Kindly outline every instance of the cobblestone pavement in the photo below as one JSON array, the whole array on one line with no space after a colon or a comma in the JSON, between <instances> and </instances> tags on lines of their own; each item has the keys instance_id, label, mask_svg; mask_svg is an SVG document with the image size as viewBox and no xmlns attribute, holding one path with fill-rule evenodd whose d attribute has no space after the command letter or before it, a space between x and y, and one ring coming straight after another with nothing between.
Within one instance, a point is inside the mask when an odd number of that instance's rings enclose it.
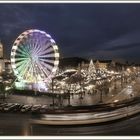
<instances>
[{"instance_id":1,"label":"cobblestone pavement","mask_svg":"<svg viewBox=\"0 0 140 140\"><path fill-rule=\"evenodd\" d=\"M134 93L133 89L133 85L136 83L130 83L132 84L128 84L123 88L122 89L119 85L117 88L118 89L113 90L107 94L102 94L102 103L111 103L115 101L118 101L132 98L134 96L138 96L138 95ZM35 104L39 104L43 105L45 104L49 106L50 108L52 105L53 101L52 97L50 97L46 95L38 96L14 95L9 95L7 99L5 100L8 102L15 102L23 104L30 104L34 105ZM74 106L90 105L98 104L101 98L101 94L99 93L87 94L82 95L82 99L81 96L74 94L76 95L71 96L70 101L70 105ZM55 97L54 102L56 107L61 106L65 106L69 105L69 101L68 99L56 98Z\"/></svg>"},{"instance_id":2,"label":"cobblestone pavement","mask_svg":"<svg viewBox=\"0 0 140 140\"><path fill-rule=\"evenodd\" d=\"M137 81L129 83L121 90L119 91L121 92L119 92L114 96L108 100L105 101L105 103L109 103L121 101L134 98L135 97L136 97L140 96L140 93L135 90L134 87L137 83L138 84L140 79L137 79Z\"/></svg>"}]
</instances>

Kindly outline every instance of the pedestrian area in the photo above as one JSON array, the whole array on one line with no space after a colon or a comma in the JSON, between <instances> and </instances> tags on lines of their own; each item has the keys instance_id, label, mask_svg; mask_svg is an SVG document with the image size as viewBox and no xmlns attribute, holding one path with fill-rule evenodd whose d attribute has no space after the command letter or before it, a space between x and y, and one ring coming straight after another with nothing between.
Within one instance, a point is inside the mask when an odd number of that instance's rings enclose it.
<instances>
[{"instance_id":1,"label":"pedestrian area","mask_svg":"<svg viewBox=\"0 0 140 140\"><path fill-rule=\"evenodd\" d=\"M52 98L51 96L45 95L37 96L24 95L15 95L17 94L9 95L7 98L4 102L6 101L7 102L24 104L35 105L37 104L46 105L50 107L55 106L56 108L59 107L64 107L69 105L74 106L80 106L93 105L101 103L112 103L121 101L133 98L134 97L139 96L138 91L140 89L136 89L140 86L138 86L140 83L140 79L138 79L134 82L126 84L123 88L119 87L118 88L113 90L106 94L104 93L88 93L81 95L83 96L76 94L74 96L74 94L70 96L70 99L66 98L62 98L58 97Z\"/></svg>"}]
</instances>

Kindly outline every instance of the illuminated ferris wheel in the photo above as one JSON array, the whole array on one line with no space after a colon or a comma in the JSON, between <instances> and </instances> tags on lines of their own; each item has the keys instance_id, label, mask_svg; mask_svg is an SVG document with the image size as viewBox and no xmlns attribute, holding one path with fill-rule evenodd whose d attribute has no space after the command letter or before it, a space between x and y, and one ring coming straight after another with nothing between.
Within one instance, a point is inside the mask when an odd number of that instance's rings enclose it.
<instances>
[{"instance_id":1,"label":"illuminated ferris wheel","mask_svg":"<svg viewBox=\"0 0 140 140\"><path fill-rule=\"evenodd\" d=\"M19 36L15 41L12 48L11 55L11 62L14 73L19 81L25 82L28 83L50 82L50 81L55 74L59 63L59 57L58 48L55 42L50 35L43 31L38 30L34 29L30 29L32 30L28 30L19 35Z\"/></svg>"}]
</instances>

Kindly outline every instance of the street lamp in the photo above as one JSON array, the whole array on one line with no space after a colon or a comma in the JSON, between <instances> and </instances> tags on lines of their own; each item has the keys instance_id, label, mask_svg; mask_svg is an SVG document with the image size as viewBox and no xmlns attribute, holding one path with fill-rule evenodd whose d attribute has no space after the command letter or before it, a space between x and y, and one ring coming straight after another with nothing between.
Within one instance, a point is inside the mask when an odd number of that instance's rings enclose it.
<instances>
[{"instance_id":1,"label":"street lamp","mask_svg":"<svg viewBox=\"0 0 140 140\"><path fill-rule=\"evenodd\" d=\"M123 88L123 73L121 73L121 88Z\"/></svg>"},{"instance_id":2,"label":"street lamp","mask_svg":"<svg viewBox=\"0 0 140 140\"><path fill-rule=\"evenodd\" d=\"M54 78L52 78L52 104L54 109L54 103L55 105L54 100Z\"/></svg>"},{"instance_id":3,"label":"street lamp","mask_svg":"<svg viewBox=\"0 0 140 140\"><path fill-rule=\"evenodd\" d=\"M4 102L5 96L5 84L2 82L0 82L0 92L2 93L0 93L3 100Z\"/></svg>"}]
</instances>

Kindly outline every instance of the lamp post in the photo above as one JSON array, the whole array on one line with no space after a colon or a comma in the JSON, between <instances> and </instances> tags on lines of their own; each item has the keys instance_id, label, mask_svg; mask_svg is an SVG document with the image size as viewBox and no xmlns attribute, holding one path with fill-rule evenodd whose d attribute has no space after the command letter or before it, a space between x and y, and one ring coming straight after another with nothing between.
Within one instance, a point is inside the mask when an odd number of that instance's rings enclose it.
<instances>
[{"instance_id":1,"label":"lamp post","mask_svg":"<svg viewBox=\"0 0 140 140\"><path fill-rule=\"evenodd\" d=\"M104 82L102 86L102 83L99 87L100 91L100 98L99 103L102 103L103 101L103 94L104 84Z\"/></svg>"},{"instance_id":2,"label":"lamp post","mask_svg":"<svg viewBox=\"0 0 140 140\"><path fill-rule=\"evenodd\" d=\"M116 74L113 76L115 77L114 80L114 85L115 91L117 88L117 83L115 82L117 82L116 78Z\"/></svg>"},{"instance_id":3,"label":"lamp post","mask_svg":"<svg viewBox=\"0 0 140 140\"><path fill-rule=\"evenodd\" d=\"M70 90L68 90L68 106L70 106Z\"/></svg>"},{"instance_id":4,"label":"lamp post","mask_svg":"<svg viewBox=\"0 0 140 140\"><path fill-rule=\"evenodd\" d=\"M54 103L55 105L54 100L54 78L52 78L52 104L54 109Z\"/></svg>"},{"instance_id":5,"label":"lamp post","mask_svg":"<svg viewBox=\"0 0 140 140\"><path fill-rule=\"evenodd\" d=\"M0 92L2 93L0 93L3 100L4 102L5 98L5 86L3 82L0 82Z\"/></svg>"},{"instance_id":6,"label":"lamp post","mask_svg":"<svg viewBox=\"0 0 140 140\"><path fill-rule=\"evenodd\" d=\"M102 99L103 97L102 93L103 95L102 90L101 88L100 93L100 99L99 103L102 103L103 101Z\"/></svg>"},{"instance_id":7,"label":"lamp post","mask_svg":"<svg viewBox=\"0 0 140 140\"><path fill-rule=\"evenodd\" d=\"M123 73L121 73L121 88L123 88Z\"/></svg>"}]
</instances>

